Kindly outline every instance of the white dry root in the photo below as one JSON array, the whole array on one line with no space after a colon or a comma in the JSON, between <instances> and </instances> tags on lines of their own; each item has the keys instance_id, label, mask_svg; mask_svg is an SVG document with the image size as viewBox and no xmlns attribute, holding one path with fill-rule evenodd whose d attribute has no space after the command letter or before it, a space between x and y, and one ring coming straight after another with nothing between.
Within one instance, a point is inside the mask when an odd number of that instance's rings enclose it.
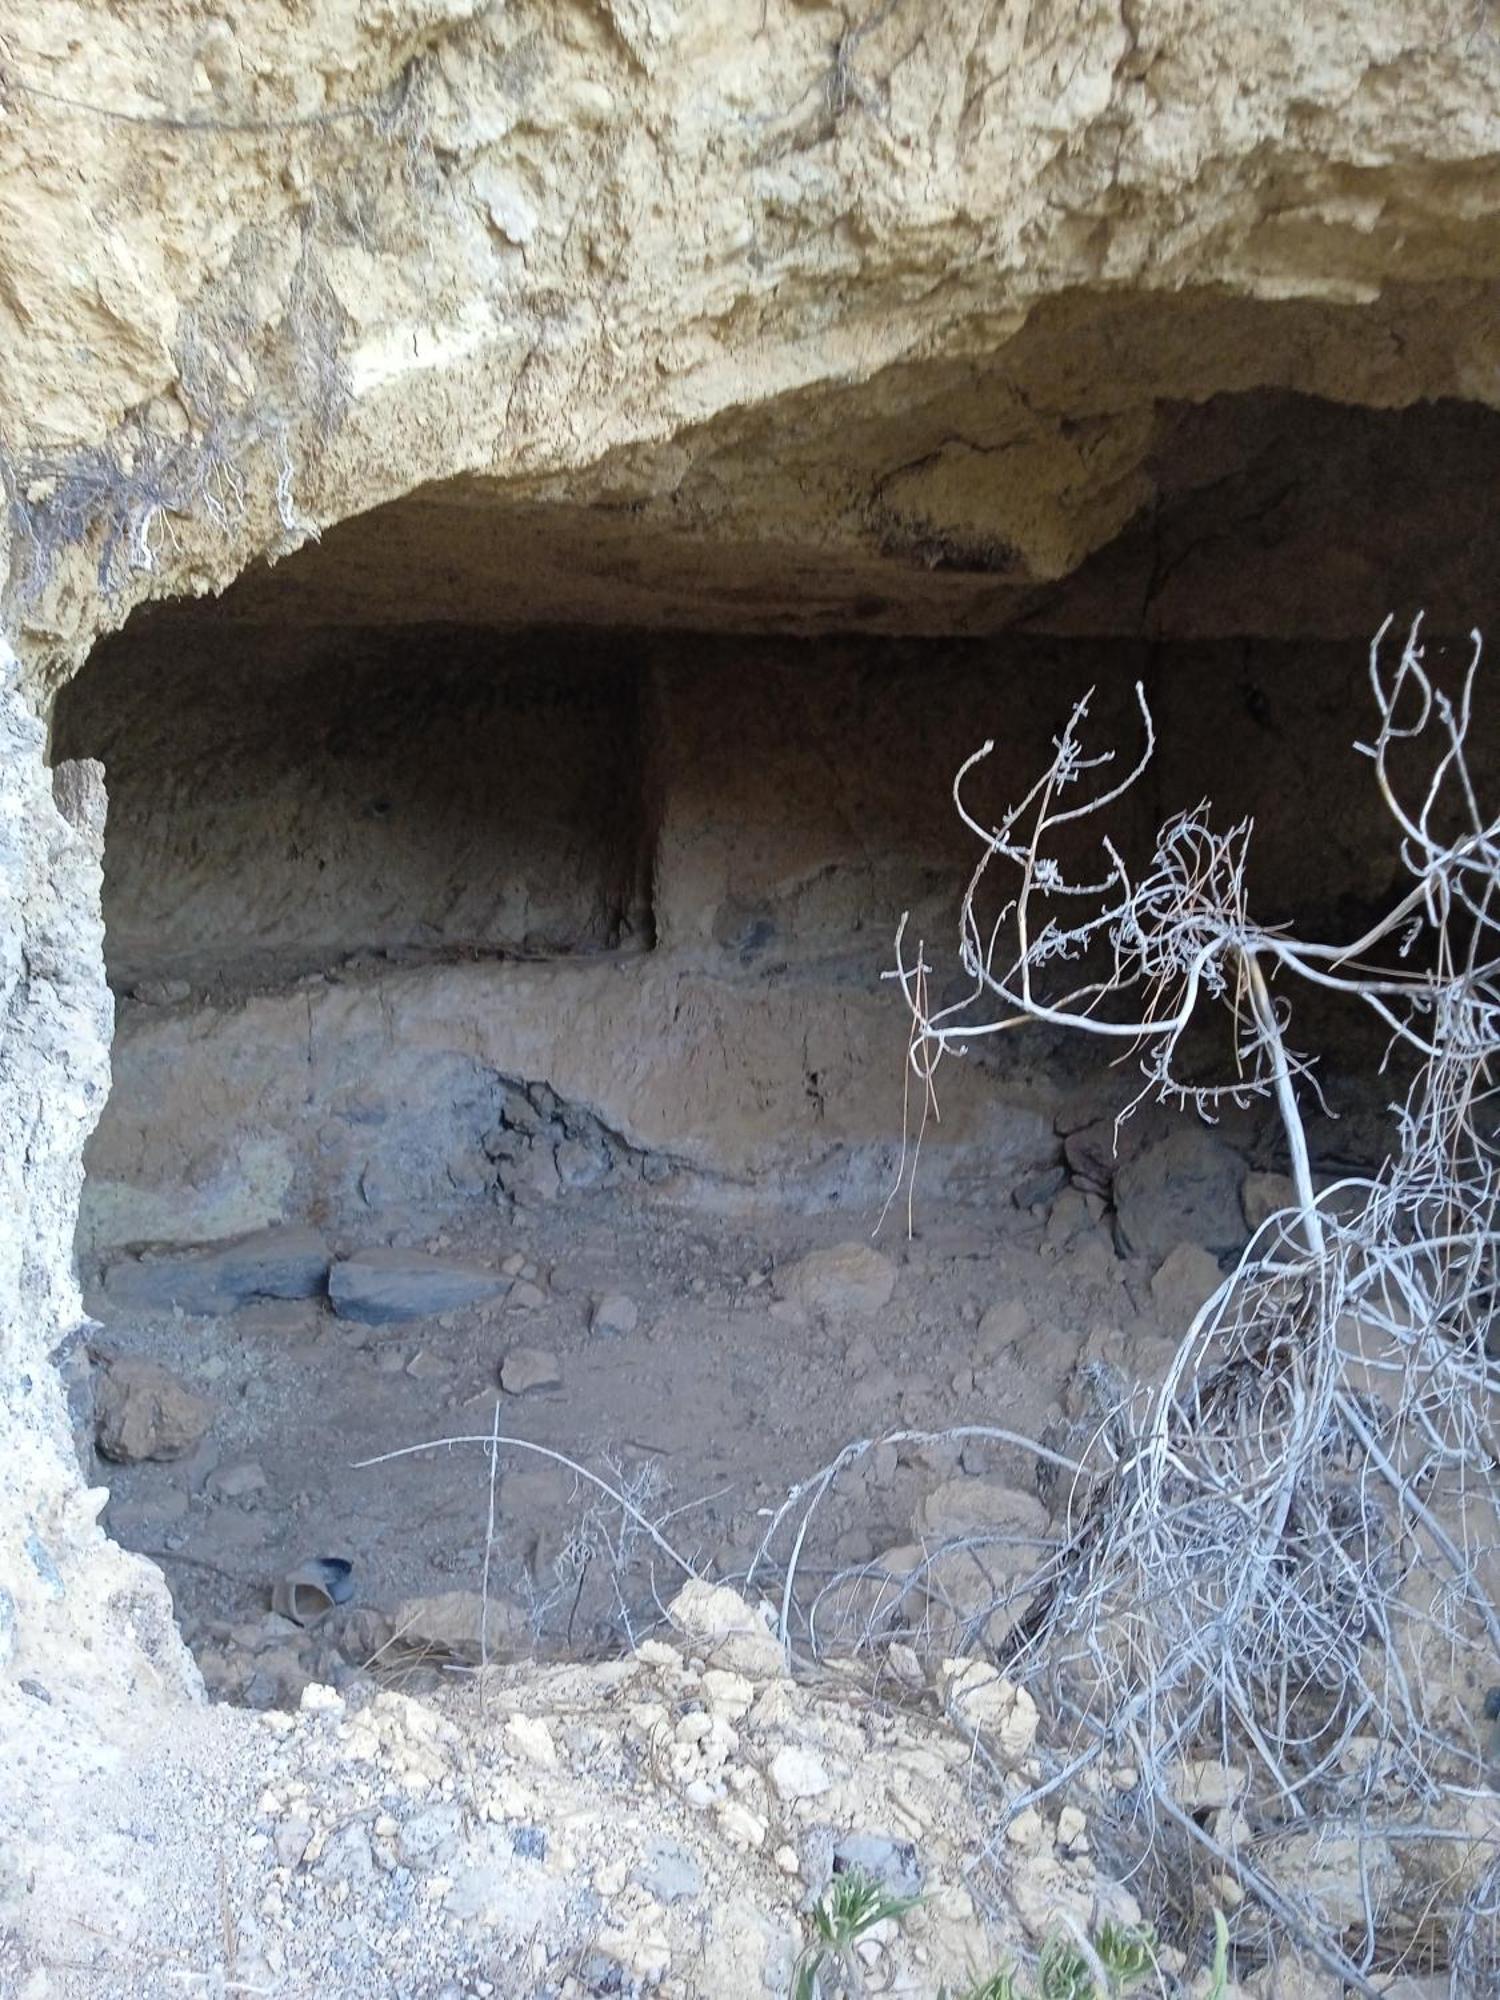
<instances>
[{"instance_id":1,"label":"white dry root","mask_svg":"<svg viewBox=\"0 0 1500 2000\"><path fill-rule=\"evenodd\" d=\"M1139 881L1106 831L1092 879L1075 880L1057 853L1134 786L1153 752L1152 716L1138 686L1146 748L1126 775L1110 782L1111 754L1085 750L1086 697L1075 709L1038 784L993 827L968 810L965 785L990 743L960 770L953 797L982 851L962 904L961 962L974 990L962 1003L932 1011L927 963L898 937L896 974L912 1016L911 1065L928 1113L941 1060L1026 1021L1076 1028L1139 1054L1148 1094L1213 1115L1219 1103L1274 1100L1284 1131L1298 1205L1266 1224L1186 1332L1166 1381L1145 1412L1126 1403L1106 1413L1070 1497L1065 1543L1007 1597L1013 1614L987 1629L1006 1673L1046 1687L1045 1707L1073 1723L1073 1751L1015 1811L1101 1761L1136 1767L1153 1839L1197 1850L1252 1910L1287 1927L1357 1992L1404 1953L1450 1967L1456 1995L1500 1982L1500 1872L1483 1700L1500 1673L1494 1416L1500 1369L1487 1348L1500 1294L1496 1060L1500 1053L1500 821L1480 809L1468 761L1479 634L1456 697L1442 692L1425 666L1418 619L1392 669L1383 625L1369 656L1378 726L1364 753L1393 821L1410 887L1387 916L1351 944L1310 943L1254 923L1244 889L1250 822L1216 833L1203 806L1168 822ZM1311 1063L1289 1046L1287 990L1300 981L1372 1010L1411 1076L1387 1165L1376 1177L1315 1189L1301 1108ZM1187 1082L1178 1066L1184 1036L1208 1002L1226 1008L1233 1025L1233 1073L1220 1087ZM1248 1774L1237 1806L1210 1819L1184 1805L1183 1764L1207 1756ZM1349 1855L1356 1909L1332 1909L1306 1888L1321 1855ZM996 870L1015 876L995 917L979 914ZM1426 775L1412 798L1398 781L1421 756Z\"/></svg>"}]
</instances>

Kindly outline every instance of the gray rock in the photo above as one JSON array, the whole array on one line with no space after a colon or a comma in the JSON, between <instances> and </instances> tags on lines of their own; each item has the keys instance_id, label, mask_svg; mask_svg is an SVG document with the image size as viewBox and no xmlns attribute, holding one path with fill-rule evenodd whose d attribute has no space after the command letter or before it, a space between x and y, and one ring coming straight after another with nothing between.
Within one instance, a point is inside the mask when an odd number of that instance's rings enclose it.
<instances>
[{"instance_id":1,"label":"gray rock","mask_svg":"<svg viewBox=\"0 0 1500 2000\"><path fill-rule=\"evenodd\" d=\"M1215 1256L1238 1250L1246 1237L1240 1193L1244 1165L1235 1150L1207 1130L1186 1125L1160 1139L1120 1166L1114 1178L1117 1238L1121 1252L1160 1263L1179 1242L1196 1243Z\"/></svg>"},{"instance_id":2,"label":"gray rock","mask_svg":"<svg viewBox=\"0 0 1500 2000\"><path fill-rule=\"evenodd\" d=\"M500 1380L502 1389L513 1395L523 1395L532 1391L560 1388L562 1384L562 1372L556 1355L550 1351L518 1346L506 1355L501 1365Z\"/></svg>"},{"instance_id":3,"label":"gray rock","mask_svg":"<svg viewBox=\"0 0 1500 2000\"><path fill-rule=\"evenodd\" d=\"M102 1369L96 1392L96 1442L100 1455L121 1464L145 1460L168 1461L187 1457L209 1429L214 1409L161 1365L131 1356L112 1360Z\"/></svg>"},{"instance_id":4,"label":"gray rock","mask_svg":"<svg viewBox=\"0 0 1500 2000\"><path fill-rule=\"evenodd\" d=\"M509 1281L497 1272L476 1264L446 1261L412 1250L378 1248L360 1252L334 1264L329 1275L329 1297L337 1316L369 1325L384 1325L433 1316L497 1296L507 1290Z\"/></svg>"},{"instance_id":5,"label":"gray rock","mask_svg":"<svg viewBox=\"0 0 1500 2000\"><path fill-rule=\"evenodd\" d=\"M639 1320L639 1310L633 1299L623 1294L607 1294L597 1300L593 1308L590 1322L592 1333L604 1338L618 1338L627 1336L635 1331Z\"/></svg>"},{"instance_id":6,"label":"gray rock","mask_svg":"<svg viewBox=\"0 0 1500 2000\"><path fill-rule=\"evenodd\" d=\"M581 1189L596 1186L607 1176L611 1165L610 1153L602 1143L589 1143L586 1139L569 1138L556 1147L555 1164L559 1179L566 1189Z\"/></svg>"},{"instance_id":7,"label":"gray rock","mask_svg":"<svg viewBox=\"0 0 1500 2000\"><path fill-rule=\"evenodd\" d=\"M223 1315L256 1298L301 1299L319 1295L327 1279L329 1260L326 1244L312 1231L271 1229L186 1256L122 1259L110 1265L105 1274L105 1289L112 1302L153 1311L177 1309L197 1316Z\"/></svg>"},{"instance_id":8,"label":"gray rock","mask_svg":"<svg viewBox=\"0 0 1500 2000\"><path fill-rule=\"evenodd\" d=\"M396 1852L402 1864L417 1873L446 1870L457 1856L462 1836L463 1814L461 1806L444 1803L421 1807L401 1825L395 1839Z\"/></svg>"},{"instance_id":9,"label":"gray rock","mask_svg":"<svg viewBox=\"0 0 1500 2000\"><path fill-rule=\"evenodd\" d=\"M697 1896L703 1891L703 1876L699 1865L685 1849L670 1840L653 1838L643 1859L631 1871L630 1879L661 1903L668 1905Z\"/></svg>"},{"instance_id":10,"label":"gray rock","mask_svg":"<svg viewBox=\"0 0 1500 2000\"><path fill-rule=\"evenodd\" d=\"M917 1847L911 1841L883 1834L850 1832L825 1825L808 1829L804 1856L809 1883L820 1891L835 1874L857 1872L879 1883L891 1896L916 1898L923 1890L924 1873Z\"/></svg>"},{"instance_id":11,"label":"gray rock","mask_svg":"<svg viewBox=\"0 0 1500 2000\"><path fill-rule=\"evenodd\" d=\"M330 1835L315 1865L317 1874L347 1881L353 1886L368 1883L375 1874L375 1862L369 1835L364 1825L356 1820L345 1824Z\"/></svg>"}]
</instances>

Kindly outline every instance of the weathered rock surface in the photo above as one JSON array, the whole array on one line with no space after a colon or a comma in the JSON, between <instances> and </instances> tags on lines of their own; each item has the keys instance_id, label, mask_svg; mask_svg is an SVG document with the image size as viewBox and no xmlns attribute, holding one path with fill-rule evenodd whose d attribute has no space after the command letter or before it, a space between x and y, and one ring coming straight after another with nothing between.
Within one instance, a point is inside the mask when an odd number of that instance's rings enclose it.
<instances>
[{"instance_id":1,"label":"weathered rock surface","mask_svg":"<svg viewBox=\"0 0 1500 2000\"><path fill-rule=\"evenodd\" d=\"M1341 595L1290 564L1277 591L1231 537L1205 537L1194 486L1215 484L1237 454L1208 398L1276 389L1398 412L1423 397L1495 400L1495 48L1441 0L1299 11L1197 0L1135 20L1100 1L1045 0L1021 17L939 5L914 40L899 8L862 23L852 44L823 9L611 7L478 11L466 0L305 9L296 22L252 6L223 61L166 0L132 13L130 32L13 0L4 19L9 101L0 182L10 188L1 427L19 469L29 589L44 595L52 653L96 624L100 544L121 597L222 583L249 555L423 484L424 543L442 547L453 619L479 594L525 621L565 600L574 619L989 629L1039 600L1138 515L1155 525L1095 589L1093 610L1152 593L1170 619L1189 569L1217 568L1237 602L1300 633L1367 610L1381 573L1373 553L1340 569ZM407 536L327 539L317 568L358 616L412 606L426 560ZM1346 484L1399 508L1427 460L1408 448L1399 486L1351 466ZM203 500L226 459L248 494L227 535ZM1290 406L1272 459L1327 447ZM1293 479L1284 547L1324 502ZM1262 499L1231 478L1214 495L1252 520ZM1452 491L1445 452L1428 469Z\"/></svg>"},{"instance_id":2,"label":"weathered rock surface","mask_svg":"<svg viewBox=\"0 0 1500 2000\"><path fill-rule=\"evenodd\" d=\"M370 1325L393 1324L455 1310L498 1296L507 1289L509 1281L502 1275L479 1265L448 1261L419 1252L378 1247L335 1262L329 1274L329 1297L336 1315Z\"/></svg>"},{"instance_id":3,"label":"weathered rock surface","mask_svg":"<svg viewBox=\"0 0 1500 2000\"><path fill-rule=\"evenodd\" d=\"M104 1364L96 1392L96 1443L101 1456L126 1465L146 1460L173 1460L187 1456L207 1432L213 1419L213 1406L158 1363L135 1357L122 1357Z\"/></svg>"},{"instance_id":4,"label":"weathered rock surface","mask_svg":"<svg viewBox=\"0 0 1500 2000\"><path fill-rule=\"evenodd\" d=\"M254 1299L298 1299L314 1297L326 1287L330 1257L325 1242L311 1230L266 1230L196 1255L183 1257L119 1259L108 1266L104 1281L110 1299L120 1305L152 1309L177 1309L190 1314L210 1316L225 1314Z\"/></svg>"}]
</instances>

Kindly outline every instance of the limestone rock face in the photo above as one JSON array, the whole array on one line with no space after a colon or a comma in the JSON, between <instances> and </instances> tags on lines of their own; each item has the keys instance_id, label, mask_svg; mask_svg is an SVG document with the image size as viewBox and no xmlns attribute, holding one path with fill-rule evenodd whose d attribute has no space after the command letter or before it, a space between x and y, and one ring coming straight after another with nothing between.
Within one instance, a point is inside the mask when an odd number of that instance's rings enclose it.
<instances>
[{"instance_id":1,"label":"limestone rock face","mask_svg":"<svg viewBox=\"0 0 1500 2000\"><path fill-rule=\"evenodd\" d=\"M0 430L12 500L10 597L36 661L61 667L140 596L217 588L252 557L421 486L434 488L378 553L331 538L321 573L349 605L399 604L441 551L460 618L477 589L534 618L565 590L575 620L971 629L1057 614L1050 591L1136 519L1159 524L1071 615L1098 624L1129 577L1160 590L1162 618L1187 620L1179 558L1220 568L1244 615L1365 630L1375 557L1293 606L1265 594L1257 563L1204 548L1199 490L1245 521L1277 505L1285 543L1322 518L1296 466L1317 463L1367 519L1405 520L1415 489L1454 490L1453 461L1489 447L1458 423L1437 467L1390 435L1381 457L1336 442L1342 405L1398 413L1430 397L1497 402L1500 42L1451 0L1338 0L1314 10L1190 0L1147 10L1061 0L981 13L955 0L850 18L822 4L589 5L585 0L322 0L288 13L259 0L222 19L151 0L116 18L47 0L4 0ZM1261 489L1235 488L1234 459L1275 440ZM1285 392L1327 401L1319 416L1274 399Z\"/></svg>"}]
</instances>

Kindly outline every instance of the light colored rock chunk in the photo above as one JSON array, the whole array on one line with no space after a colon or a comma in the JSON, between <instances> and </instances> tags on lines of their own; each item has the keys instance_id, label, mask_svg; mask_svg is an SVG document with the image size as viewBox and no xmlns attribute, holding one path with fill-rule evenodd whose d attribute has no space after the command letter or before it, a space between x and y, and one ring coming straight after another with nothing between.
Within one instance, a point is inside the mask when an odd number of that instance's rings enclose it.
<instances>
[{"instance_id":1,"label":"light colored rock chunk","mask_svg":"<svg viewBox=\"0 0 1500 2000\"><path fill-rule=\"evenodd\" d=\"M1031 1694L982 1660L945 1661L940 1676L940 1689L949 1712L961 1727L982 1730L1007 1768L1014 1768L1029 1754L1035 1739L1040 1717Z\"/></svg>"},{"instance_id":2,"label":"light colored rock chunk","mask_svg":"<svg viewBox=\"0 0 1500 2000\"><path fill-rule=\"evenodd\" d=\"M556 1355L552 1351L523 1346L512 1349L504 1358L500 1372L501 1387L509 1394L519 1396L535 1391L561 1388L563 1379L561 1367Z\"/></svg>"},{"instance_id":3,"label":"light colored rock chunk","mask_svg":"<svg viewBox=\"0 0 1500 2000\"><path fill-rule=\"evenodd\" d=\"M669 1616L675 1629L700 1653L713 1664L753 1678L778 1676L785 1672L785 1654L763 1615L727 1586L716 1586L696 1579L686 1584L669 1605Z\"/></svg>"},{"instance_id":4,"label":"light colored rock chunk","mask_svg":"<svg viewBox=\"0 0 1500 2000\"><path fill-rule=\"evenodd\" d=\"M833 1782L825 1766L815 1753L801 1745L786 1745L776 1752L769 1767L770 1782L778 1797L789 1803L820 1796L831 1789Z\"/></svg>"},{"instance_id":5,"label":"light colored rock chunk","mask_svg":"<svg viewBox=\"0 0 1500 2000\"><path fill-rule=\"evenodd\" d=\"M889 1258L865 1244L853 1242L814 1251L777 1273L776 1287L781 1298L811 1311L832 1314L872 1314L881 1311L892 1298L897 1270Z\"/></svg>"},{"instance_id":6,"label":"light colored rock chunk","mask_svg":"<svg viewBox=\"0 0 1500 2000\"><path fill-rule=\"evenodd\" d=\"M613 1339L628 1336L636 1330L639 1322L639 1310L634 1300L625 1294L611 1293L598 1298L593 1307L590 1322L591 1330L597 1337Z\"/></svg>"}]
</instances>

